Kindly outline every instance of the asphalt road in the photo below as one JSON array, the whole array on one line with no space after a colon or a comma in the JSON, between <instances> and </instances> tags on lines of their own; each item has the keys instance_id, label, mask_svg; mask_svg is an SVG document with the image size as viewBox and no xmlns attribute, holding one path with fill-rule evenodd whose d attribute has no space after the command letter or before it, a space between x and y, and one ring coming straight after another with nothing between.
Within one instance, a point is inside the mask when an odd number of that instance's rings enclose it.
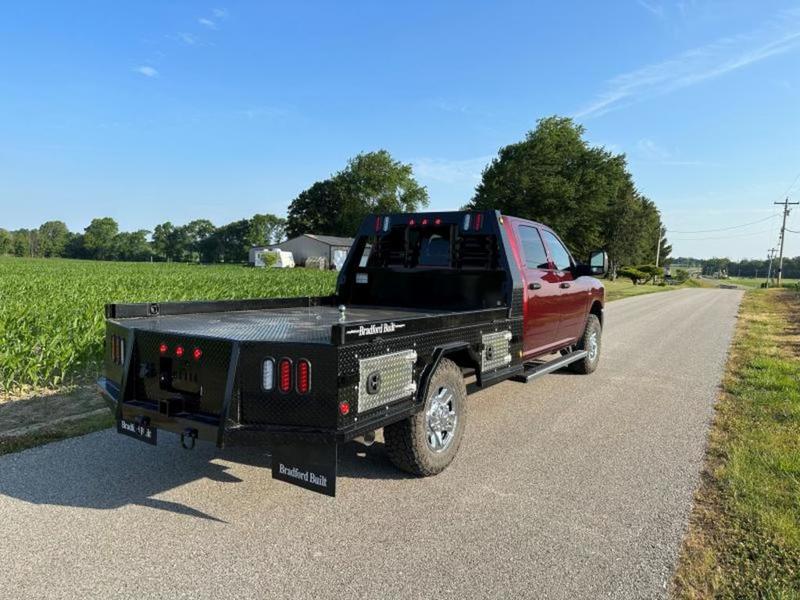
<instances>
[{"instance_id":1,"label":"asphalt road","mask_svg":"<svg viewBox=\"0 0 800 600\"><path fill-rule=\"evenodd\" d=\"M444 598L663 598L684 531L741 291L695 289L636 297L609 304L600 368L591 376L556 373L525 385L509 381L470 397L468 432L455 463L441 475L427 479L406 478L389 464L381 443L367 449L353 444L343 448L337 499L328 498L270 479L268 458L241 451L215 457L211 449L183 452L174 436L162 435L156 448L105 431L0 458L0 598L146 597L181 598L269 597Z\"/></svg>"}]
</instances>

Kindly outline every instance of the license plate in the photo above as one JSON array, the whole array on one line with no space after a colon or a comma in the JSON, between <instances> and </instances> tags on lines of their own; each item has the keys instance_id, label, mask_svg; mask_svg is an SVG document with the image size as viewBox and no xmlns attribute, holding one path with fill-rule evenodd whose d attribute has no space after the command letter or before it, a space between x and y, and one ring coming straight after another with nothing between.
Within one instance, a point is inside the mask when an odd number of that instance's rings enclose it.
<instances>
[{"instance_id":1,"label":"license plate","mask_svg":"<svg viewBox=\"0 0 800 600\"><path fill-rule=\"evenodd\" d=\"M118 433L129 436L152 445L157 445L157 430L154 426L138 424L136 422L123 419L117 420L117 429Z\"/></svg>"}]
</instances>

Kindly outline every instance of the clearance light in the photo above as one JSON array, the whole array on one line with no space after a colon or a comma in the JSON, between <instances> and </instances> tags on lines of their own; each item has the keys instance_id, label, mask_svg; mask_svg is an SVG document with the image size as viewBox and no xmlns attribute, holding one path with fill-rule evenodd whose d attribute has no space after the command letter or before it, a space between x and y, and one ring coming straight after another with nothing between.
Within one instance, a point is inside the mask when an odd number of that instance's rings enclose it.
<instances>
[{"instance_id":1,"label":"clearance light","mask_svg":"<svg viewBox=\"0 0 800 600\"><path fill-rule=\"evenodd\" d=\"M269 391L274 389L275 381L275 363L272 358L268 358L263 361L262 378L262 386L264 390Z\"/></svg>"},{"instance_id":2,"label":"clearance light","mask_svg":"<svg viewBox=\"0 0 800 600\"><path fill-rule=\"evenodd\" d=\"M309 361L301 358L297 365L297 392L303 394L308 393L310 386L310 373L311 367Z\"/></svg>"},{"instance_id":3,"label":"clearance light","mask_svg":"<svg viewBox=\"0 0 800 600\"><path fill-rule=\"evenodd\" d=\"M426 218L424 218L421 223L421 225L425 226L428 225L428 219Z\"/></svg>"},{"instance_id":4,"label":"clearance light","mask_svg":"<svg viewBox=\"0 0 800 600\"><path fill-rule=\"evenodd\" d=\"M175 353L176 357L181 358L184 354L184 348L181 346L177 346L175 350Z\"/></svg>"},{"instance_id":5,"label":"clearance light","mask_svg":"<svg viewBox=\"0 0 800 600\"><path fill-rule=\"evenodd\" d=\"M160 354L166 354L168 351L168 346L167 344L162 342L159 347L159 350Z\"/></svg>"},{"instance_id":6,"label":"clearance light","mask_svg":"<svg viewBox=\"0 0 800 600\"><path fill-rule=\"evenodd\" d=\"M346 416L350 411L350 406L349 402L345 401L341 401L339 404L339 411L342 416Z\"/></svg>"},{"instance_id":7,"label":"clearance light","mask_svg":"<svg viewBox=\"0 0 800 600\"><path fill-rule=\"evenodd\" d=\"M287 393L292 389L291 360L287 358L284 358L280 360L278 368L278 380L279 390L283 393Z\"/></svg>"},{"instance_id":8,"label":"clearance light","mask_svg":"<svg viewBox=\"0 0 800 600\"><path fill-rule=\"evenodd\" d=\"M416 222L414 218L411 218L408 223L408 225L413 227L414 226L416 225Z\"/></svg>"},{"instance_id":9,"label":"clearance light","mask_svg":"<svg viewBox=\"0 0 800 600\"><path fill-rule=\"evenodd\" d=\"M193 351L193 356L194 360L199 361L203 354L202 350L198 347L195 347Z\"/></svg>"}]
</instances>

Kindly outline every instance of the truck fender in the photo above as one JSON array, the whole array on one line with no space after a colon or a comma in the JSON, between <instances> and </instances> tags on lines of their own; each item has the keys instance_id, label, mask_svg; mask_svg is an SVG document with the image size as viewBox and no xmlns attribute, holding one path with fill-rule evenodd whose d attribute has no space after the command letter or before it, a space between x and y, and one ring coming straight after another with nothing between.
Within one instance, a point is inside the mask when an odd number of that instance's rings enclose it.
<instances>
[{"instance_id":1,"label":"truck fender","mask_svg":"<svg viewBox=\"0 0 800 600\"><path fill-rule=\"evenodd\" d=\"M430 380L442 359L459 352L466 352L477 370L480 360L472 346L466 342L452 342L435 348L433 352L431 360L424 368L419 379L418 394L418 402L423 403L427 397Z\"/></svg>"}]
</instances>

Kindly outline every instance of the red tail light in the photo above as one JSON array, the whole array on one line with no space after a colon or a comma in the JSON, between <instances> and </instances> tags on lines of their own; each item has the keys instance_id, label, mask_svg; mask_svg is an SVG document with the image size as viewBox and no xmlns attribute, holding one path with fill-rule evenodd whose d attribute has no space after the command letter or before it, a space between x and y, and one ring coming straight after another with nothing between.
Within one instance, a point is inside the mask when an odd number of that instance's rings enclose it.
<instances>
[{"instance_id":1,"label":"red tail light","mask_svg":"<svg viewBox=\"0 0 800 600\"><path fill-rule=\"evenodd\" d=\"M159 350L160 354L166 354L168 351L168 346L167 344L162 342L159 347Z\"/></svg>"},{"instance_id":2,"label":"red tail light","mask_svg":"<svg viewBox=\"0 0 800 600\"><path fill-rule=\"evenodd\" d=\"M175 353L176 357L181 358L184 354L184 348L181 346L177 346L175 350Z\"/></svg>"},{"instance_id":3,"label":"red tail light","mask_svg":"<svg viewBox=\"0 0 800 600\"><path fill-rule=\"evenodd\" d=\"M309 361L302 359L298 362L297 369L297 392L303 394L307 393L310 389L310 371L311 369Z\"/></svg>"},{"instance_id":4,"label":"red tail light","mask_svg":"<svg viewBox=\"0 0 800 600\"><path fill-rule=\"evenodd\" d=\"M348 402L346 401L341 401L339 404L339 411L342 416L346 416L350 411L350 406Z\"/></svg>"},{"instance_id":5,"label":"red tail light","mask_svg":"<svg viewBox=\"0 0 800 600\"><path fill-rule=\"evenodd\" d=\"M193 349L193 358L197 361L199 361L202 356L202 350L198 347Z\"/></svg>"},{"instance_id":6,"label":"red tail light","mask_svg":"<svg viewBox=\"0 0 800 600\"><path fill-rule=\"evenodd\" d=\"M473 221L473 229L477 231L481 229L482 227L482 217L483 217L482 213L477 213L474 218Z\"/></svg>"},{"instance_id":7,"label":"red tail light","mask_svg":"<svg viewBox=\"0 0 800 600\"><path fill-rule=\"evenodd\" d=\"M381 227L381 219L378 215L375 220L375 232L380 231Z\"/></svg>"},{"instance_id":8,"label":"red tail light","mask_svg":"<svg viewBox=\"0 0 800 600\"><path fill-rule=\"evenodd\" d=\"M292 387L292 376L291 372L292 368L291 360L287 358L282 358L279 363L279 390L283 393L288 393Z\"/></svg>"}]
</instances>

